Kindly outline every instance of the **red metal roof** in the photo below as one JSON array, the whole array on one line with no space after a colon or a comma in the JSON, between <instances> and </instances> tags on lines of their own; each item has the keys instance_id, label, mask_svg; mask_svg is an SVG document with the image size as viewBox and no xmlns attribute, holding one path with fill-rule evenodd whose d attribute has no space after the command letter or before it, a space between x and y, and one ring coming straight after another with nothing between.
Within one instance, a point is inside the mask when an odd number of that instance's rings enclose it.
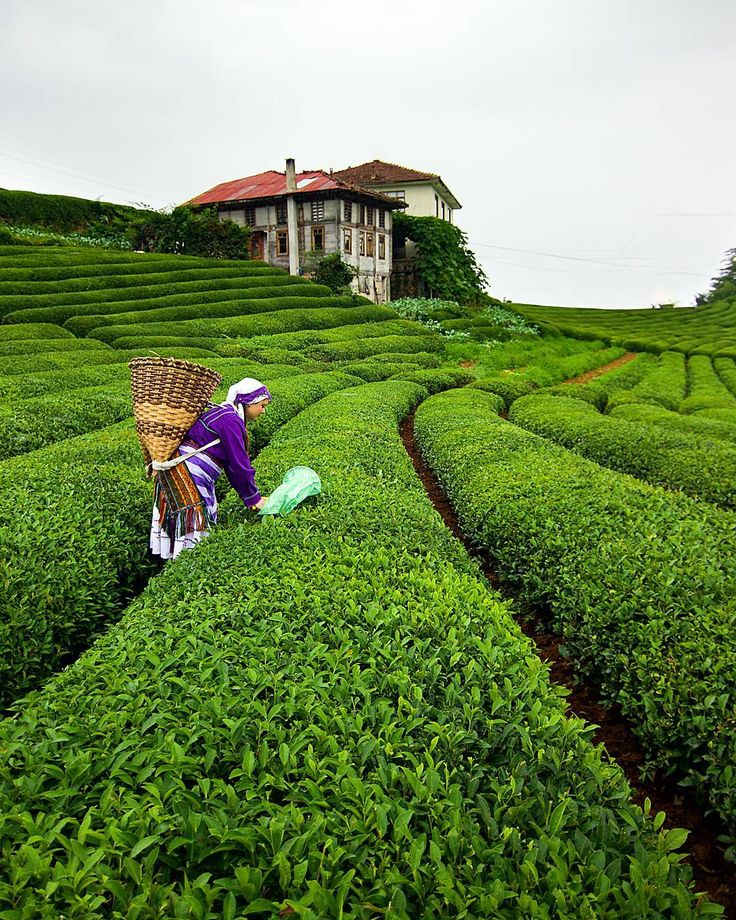
<instances>
[{"instance_id":1,"label":"red metal roof","mask_svg":"<svg viewBox=\"0 0 736 920\"><path fill-rule=\"evenodd\" d=\"M187 204L198 205L278 197L287 195L285 174L274 170L222 183L190 200ZM322 171L300 172L296 177L297 192L292 194L309 194L319 191L326 191L341 189L372 198L379 199L395 207L404 207L403 203L387 197L378 192L360 187L350 182L342 181Z\"/></svg>"}]
</instances>

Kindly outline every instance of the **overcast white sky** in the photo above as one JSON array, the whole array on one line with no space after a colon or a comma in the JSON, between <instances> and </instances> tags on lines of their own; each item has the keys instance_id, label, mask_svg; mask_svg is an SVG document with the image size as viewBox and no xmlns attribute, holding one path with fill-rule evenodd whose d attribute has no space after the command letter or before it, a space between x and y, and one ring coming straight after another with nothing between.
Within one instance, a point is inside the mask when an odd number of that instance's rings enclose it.
<instances>
[{"instance_id":1,"label":"overcast white sky","mask_svg":"<svg viewBox=\"0 0 736 920\"><path fill-rule=\"evenodd\" d=\"M464 206L457 217L491 280L491 293L518 301L579 306L636 307L672 300L687 305L720 268L726 250L736 246L736 3L732 0L375 0L369 3L285 0L0 0L0 186L162 206L181 202L224 180L282 167L286 156L296 157L297 169L341 168L377 158L440 174Z\"/></svg>"}]
</instances>

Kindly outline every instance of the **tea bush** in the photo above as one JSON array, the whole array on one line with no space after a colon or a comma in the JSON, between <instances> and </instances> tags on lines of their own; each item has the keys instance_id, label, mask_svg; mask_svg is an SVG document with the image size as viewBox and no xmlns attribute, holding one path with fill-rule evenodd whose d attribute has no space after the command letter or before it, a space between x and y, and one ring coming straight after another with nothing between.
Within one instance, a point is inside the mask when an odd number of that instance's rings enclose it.
<instances>
[{"instance_id":1,"label":"tea bush","mask_svg":"<svg viewBox=\"0 0 736 920\"><path fill-rule=\"evenodd\" d=\"M321 361L333 361L340 362L363 359L376 354L395 352L406 354L416 350L416 352L440 352L444 349L441 337L432 334L407 336L403 335L390 335L373 338L357 339L353 341L346 340L305 348L304 353L310 358Z\"/></svg>"},{"instance_id":2,"label":"tea bush","mask_svg":"<svg viewBox=\"0 0 736 920\"><path fill-rule=\"evenodd\" d=\"M85 298L82 293L50 295L30 295L25 298L25 306L17 306L21 302L18 297L0 297L0 313L4 313L4 322L44 322L63 323L75 317L119 314L183 306L195 306L201 303L222 303L227 301L263 297L289 296L295 292L308 297L313 288L302 279L294 279L287 275L268 277L247 276L221 280L216 278L186 283L163 283L123 289L90 291ZM323 289L317 288L320 292L317 296L323 296Z\"/></svg>"},{"instance_id":3,"label":"tea bush","mask_svg":"<svg viewBox=\"0 0 736 920\"><path fill-rule=\"evenodd\" d=\"M103 326L89 332L89 337L110 343L124 336L175 336L183 338L198 337L234 337L262 335L313 328L317 329L350 324L394 319L393 312L382 306L350 306L351 298L341 298L331 298L331 306L280 309L266 314L216 319L188 320L177 322Z\"/></svg>"},{"instance_id":4,"label":"tea bush","mask_svg":"<svg viewBox=\"0 0 736 920\"><path fill-rule=\"evenodd\" d=\"M702 355L688 357L687 366L687 377L688 381L687 396L679 405L679 412L687 414L692 413L697 413L705 409L727 409L736 410L736 399L715 370L711 357Z\"/></svg>"},{"instance_id":5,"label":"tea bush","mask_svg":"<svg viewBox=\"0 0 736 920\"><path fill-rule=\"evenodd\" d=\"M602 465L667 488L679 490L725 507L736 507L736 451L731 447L704 436L669 430L640 421L601 415L595 407L580 400L531 395L520 399L511 408L508 418L521 426Z\"/></svg>"},{"instance_id":6,"label":"tea bush","mask_svg":"<svg viewBox=\"0 0 736 920\"><path fill-rule=\"evenodd\" d=\"M26 354L0 361L0 376L15 376L64 369L73 367L102 365L128 362L134 357L151 355L153 350L143 343L140 347L115 350L103 345L100 349L84 350L76 350L65 353L54 352L41 355ZM184 358L216 357L214 352L200 348L177 345L169 346L159 343L155 350L155 355Z\"/></svg>"},{"instance_id":7,"label":"tea bush","mask_svg":"<svg viewBox=\"0 0 736 920\"><path fill-rule=\"evenodd\" d=\"M736 445L736 426L723 421L705 418L699 414L687 416L652 405L631 404L620 406L611 412L611 417L632 421L657 425L666 430L688 433L706 438L714 438Z\"/></svg>"},{"instance_id":8,"label":"tea bush","mask_svg":"<svg viewBox=\"0 0 736 920\"><path fill-rule=\"evenodd\" d=\"M732 358L720 357L714 357L713 364L715 369L720 379L732 395L736 397L736 364Z\"/></svg>"},{"instance_id":9,"label":"tea bush","mask_svg":"<svg viewBox=\"0 0 736 920\"><path fill-rule=\"evenodd\" d=\"M684 356L678 352L667 351L657 357L654 363L650 364L634 386L630 389L618 388L617 392L609 400L610 408L628 403L656 404L675 412L684 398L687 389L686 364Z\"/></svg>"},{"instance_id":10,"label":"tea bush","mask_svg":"<svg viewBox=\"0 0 736 920\"><path fill-rule=\"evenodd\" d=\"M736 753L736 638L732 625L736 609L732 588L736 567L736 515L681 494L671 493L601 467L495 416L485 394L467 389L434 396L418 409L414 430L423 453L445 487L467 534L494 557L499 572L530 602L550 611L555 628L564 635L566 651L584 675L600 684L604 699L616 701L643 741L650 765L705 793L732 830L736 829L736 777L732 767Z\"/></svg>"},{"instance_id":11,"label":"tea bush","mask_svg":"<svg viewBox=\"0 0 736 920\"><path fill-rule=\"evenodd\" d=\"M7 706L14 698L39 686L41 681L88 643L91 636L119 614L122 606L154 567L147 551L153 487L144 478L143 460L131 421L0 463L0 571L4 590L0 594L0 706ZM260 449L282 423L333 391L360 382L346 374L304 375L270 381L264 372L264 378L274 396L272 407L250 426L254 450ZM224 398L227 388L223 385L214 398Z\"/></svg>"},{"instance_id":12,"label":"tea bush","mask_svg":"<svg viewBox=\"0 0 736 920\"><path fill-rule=\"evenodd\" d=\"M417 917L618 917L719 915L718 907L696 904L686 886L691 872L674 853L685 833L659 831L630 801L624 776L589 743L590 730L565 716L563 699L549 684L545 667L430 504L400 443L395 426L423 394L414 384L398 383L360 387L325 399L283 429L258 462L270 486L292 465L303 462L320 471L325 491L315 507L256 526L234 520L154 578L120 623L0 728L0 906L29 917L116 915L228 917L289 912L307 918L367 917L378 912L399 920Z\"/></svg>"},{"instance_id":13,"label":"tea bush","mask_svg":"<svg viewBox=\"0 0 736 920\"><path fill-rule=\"evenodd\" d=\"M75 334L84 336L92 330L105 325L137 325L143 323L178 322L184 320L229 317L276 311L282 309L314 308L316 298L323 307L351 306L349 298L338 299L329 294L329 290L315 286L294 285L277 288L262 288L237 292L237 297L223 297L223 292L212 292L211 297L198 295L194 304L186 306L180 304L159 308L150 301L143 308L128 312L95 313L90 315L73 316L65 321L64 327ZM179 301L187 299L182 297L160 299Z\"/></svg>"},{"instance_id":14,"label":"tea bush","mask_svg":"<svg viewBox=\"0 0 736 920\"><path fill-rule=\"evenodd\" d=\"M99 341L93 341L71 337L69 338L33 339L12 339L8 341L0 341L0 369L5 373L4 365L10 366L12 362L12 356L38 355L45 353L60 354L66 352L72 352L76 353L110 351L110 346ZM80 354L75 359L79 361L83 360Z\"/></svg>"},{"instance_id":15,"label":"tea bush","mask_svg":"<svg viewBox=\"0 0 736 920\"><path fill-rule=\"evenodd\" d=\"M51 323L35 323L31 324L0 325L0 344L20 339L26 340L39 339L61 339L74 337L71 332Z\"/></svg>"}]
</instances>

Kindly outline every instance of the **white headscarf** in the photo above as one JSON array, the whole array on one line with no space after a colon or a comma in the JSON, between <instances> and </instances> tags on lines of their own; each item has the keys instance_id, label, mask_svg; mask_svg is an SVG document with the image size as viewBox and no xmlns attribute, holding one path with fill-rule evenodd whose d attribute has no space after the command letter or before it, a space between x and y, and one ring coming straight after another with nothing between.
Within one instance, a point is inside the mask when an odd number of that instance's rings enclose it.
<instances>
[{"instance_id":1,"label":"white headscarf","mask_svg":"<svg viewBox=\"0 0 736 920\"><path fill-rule=\"evenodd\" d=\"M225 403L233 405L242 419L245 420L245 406L259 403L263 401L272 400L272 396L266 386L255 378L246 378L231 386L228 391Z\"/></svg>"}]
</instances>

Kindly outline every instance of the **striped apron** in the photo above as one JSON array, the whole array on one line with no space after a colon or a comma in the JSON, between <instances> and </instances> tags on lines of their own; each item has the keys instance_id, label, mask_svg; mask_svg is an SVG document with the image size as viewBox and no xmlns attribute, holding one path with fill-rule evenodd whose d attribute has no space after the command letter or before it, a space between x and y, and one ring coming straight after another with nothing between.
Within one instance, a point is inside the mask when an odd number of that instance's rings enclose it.
<instances>
[{"instance_id":1,"label":"striped apron","mask_svg":"<svg viewBox=\"0 0 736 920\"><path fill-rule=\"evenodd\" d=\"M152 553L164 559L176 558L182 551L193 547L205 537L217 520L217 501L215 491L215 483L224 470L205 453L200 453L167 470L157 472L149 545ZM179 447L179 456L186 456L197 448L184 444Z\"/></svg>"}]
</instances>

